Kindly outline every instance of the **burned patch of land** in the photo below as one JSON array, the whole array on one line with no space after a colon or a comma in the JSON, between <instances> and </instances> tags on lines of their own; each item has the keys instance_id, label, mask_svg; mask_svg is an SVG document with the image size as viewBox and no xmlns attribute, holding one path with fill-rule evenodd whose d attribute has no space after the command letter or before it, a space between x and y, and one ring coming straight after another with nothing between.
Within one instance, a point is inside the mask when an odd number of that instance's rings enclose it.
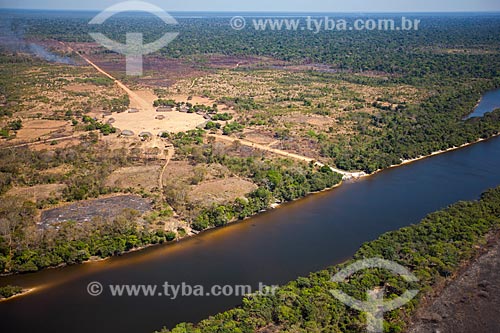
<instances>
[{"instance_id":1,"label":"burned patch of land","mask_svg":"<svg viewBox=\"0 0 500 333\"><path fill-rule=\"evenodd\" d=\"M409 332L414 333L443 332L463 333L478 332L500 332L500 240L496 239L487 253L480 257L473 263L435 299L430 302L430 306L422 306L422 310L418 313L416 321Z\"/></svg>"},{"instance_id":2,"label":"burned patch of land","mask_svg":"<svg viewBox=\"0 0 500 333\"><path fill-rule=\"evenodd\" d=\"M135 210L141 213L144 213L151 210L152 208L151 202L138 196L130 195L122 195L124 196L119 196L94 200L88 200L53 209L47 210L42 212L40 225L44 228L56 223L68 221L73 221L81 223L90 221L98 217L106 219L114 217L128 209Z\"/></svg>"}]
</instances>

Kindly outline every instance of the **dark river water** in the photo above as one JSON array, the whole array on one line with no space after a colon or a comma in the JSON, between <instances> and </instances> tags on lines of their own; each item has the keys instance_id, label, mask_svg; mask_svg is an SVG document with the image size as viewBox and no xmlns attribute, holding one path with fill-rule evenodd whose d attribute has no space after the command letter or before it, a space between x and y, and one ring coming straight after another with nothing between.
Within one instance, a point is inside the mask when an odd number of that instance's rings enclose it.
<instances>
[{"instance_id":1,"label":"dark river water","mask_svg":"<svg viewBox=\"0 0 500 333\"><path fill-rule=\"evenodd\" d=\"M157 247L101 262L44 271L38 273L0 279L1 286L9 283L29 287L39 287L36 291L26 296L0 303L0 323L2 332L149 332L184 321L193 322L240 304L242 297L182 297L174 301L164 297L112 297L106 286L110 284L142 284L185 283L205 286L247 284L255 287L261 282L265 284L281 284L312 272L340 262L351 256L363 242L377 238L382 233L415 223L427 214L460 200L477 199L484 190L500 185L500 137L471 146L423 160L398 168L390 169L368 178L344 185L329 192L315 195L243 222L205 233L191 239L171 245ZM87 283L97 281L105 286L104 294L96 298L87 294Z\"/></svg>"}]
</instances>

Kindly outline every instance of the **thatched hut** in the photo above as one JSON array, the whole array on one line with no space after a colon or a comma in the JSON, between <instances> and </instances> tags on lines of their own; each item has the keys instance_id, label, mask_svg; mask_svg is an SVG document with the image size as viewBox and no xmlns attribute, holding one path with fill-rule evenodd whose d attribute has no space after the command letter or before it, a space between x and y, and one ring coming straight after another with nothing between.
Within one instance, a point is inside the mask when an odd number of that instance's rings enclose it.
<instances>
[{"instance_id":1,"label":"thatched hut","mask_svg":"<svg viewBox=\"0 0 500 333\"><path fill-rule=\"evenodd\" d=\"M131 137L135 135L133 131L127 130L123 130L121 133L122 136Z\"/></svg>"}]
</instances>

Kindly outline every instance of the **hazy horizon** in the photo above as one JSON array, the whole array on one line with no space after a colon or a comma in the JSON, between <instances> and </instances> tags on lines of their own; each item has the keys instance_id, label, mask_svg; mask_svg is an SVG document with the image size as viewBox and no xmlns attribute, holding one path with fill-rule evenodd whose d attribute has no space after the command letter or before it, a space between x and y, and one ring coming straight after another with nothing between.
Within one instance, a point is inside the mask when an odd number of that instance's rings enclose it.
<instances>
[{"instance_id":1,"label":"hazy horizon","mask_svg":"<svg viewBox=\"0 0 500 333\"><path fill-rule=\"evenodd\" d=\"M489 11L421 11L294 11L276 10L272 11L244 10L169 10L170 13L205 13L209 14L225 13L229 14L233 13L266 14L274 14L272 13L281 14L500 14L500 8L499 10ZM34 11L57 12L86 12L93 13L101 11L101 9L63 9L41 8L22 8L0 7L0 11Z\"/></svg>"},{"instance_id":2,"label":"hazy horizon","mask_svg":"<svg viewBox=\"0 0 500 333\"><path fill-rule=\"evenodd\" d=\"M304 0L277 0L272 2L261 0L236 2L229 0L219 0L208 2L201 0L189 0L185 1L177 0L166 1L156 0L146 1L167 11L180 12L258 12L315 13L327 12L332 13L437 13L486 12L500 12L500 1L494 0L481 0L477 1L463 0L443 0L439 2L432 0L410 1L382 0L378 1L360 0L354 0L348 3L336 0L326 2L322 1L314 3ZM21 2L12 0L0 0L0 9L48 10L71 11L100 11L110 6L122 2L114 0L88 0L84 3L69 2L64 0L49 0L42 3L36 0L26 0Z\"/></svg>"}]
</instances>

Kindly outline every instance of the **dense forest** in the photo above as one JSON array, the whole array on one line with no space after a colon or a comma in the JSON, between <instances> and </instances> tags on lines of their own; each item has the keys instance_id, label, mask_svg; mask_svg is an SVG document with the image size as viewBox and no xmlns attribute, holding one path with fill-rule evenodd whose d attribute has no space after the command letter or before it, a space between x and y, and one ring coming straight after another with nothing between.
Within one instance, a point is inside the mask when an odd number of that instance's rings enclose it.
<instances>
[{"instance_id":1,"label":"dense forest","mask_svg":"<svg viewBox=\"0 0 500 333\"><path fill-rule=\"evenodd\" d=\"M52 38L64 41L93 42L88 32L99 30L115 40L124 42L126 31L144 31L146 42L153 41L162 36L165 30L180 32L179 37L166 48L161 50L162 54L171 57L184 57L208 54L242 55L246 56L253 55L266 56L299 63L322 63L334 65L337 69L358 72L371 70L404 75L402 80L412 81L431 76L440 76L457 78L470 77L494 78L500 74L500 59L498 52L500 23L496 15L483 16L468 14L408 16L409 20L417 18L422 21L419 31L323 31L319 33L296 31L257 31L250 23L244 30L238 31L232 30L229 22L232 17L207 16L202 19L177 17L178 25L166 25L156 17L137 14L124 14L116 15L101 26L87 25L93 13L77 13L65 18L42 14L14 19L14 26L26 32L26 36L40 38ZM370 18L401 18L394 15L379 15L370 16ZM460 52L453 52L454 48L462 48L467 44L467 50ZM359 18L354 15L346 18L352 20Z\"/></svg>"},{"instance_id":2,"label":"dense forest","mask_svg":"<svg viewBox=\"0 0 500 333\"><path fill-rule=\"evenodd\" d=\"M477 102L481 91L486 91L500 85L499 79L491 83L465 87L457 87L453 90L446 90L417 106L411 106L401 110L370 117L370 123L376 130L368 131L347 137L339 142L320 141L322 155L331 158L337 167L348 170L363 170L369 173L394 165L400 164L402 159L412 159L450 148L492 137L500 132L500 110L487 114L481 118L474 118L463 120Z\"/></svg>"},{"instance_id":3,"label":"dense forest","mask_svg":"<svg viewBox=\"0 0 500 333\"><path fill-rule=\"evenodd\" d=\"M278 289L274 294L268 295L254 294L244 298L241 307L219 314L196 325L183 323L171 330L163 329L163 333L212 333L235 332L250 333L263 331L270 332L301 332L305 333L334 332L365 332L365 317L357 311L349 308L333 297L330 290L339 289L359 300L366 299L365 290L386 286L386 298L391 299L397 297L407 290L416 288L421 291L418 296L402 308L385 314L385 332L402 332L405 328L408 320L419 304L420 300L438 284L454 276L462 265L477 255L480 246L485 244L487 235L497 235L500 227L500 187L484 193L479 201L457 203L443 210L429 215L418 224L385 234L373 241L364 244L350 261L296 280ZM411 269L420 281L413 283L409 283L383 269L371 269L356 273L349 279L349 283L338 283L330 281L333 275L357 260L376 257L391 260Z\"/></svg>"}]
</instances>

